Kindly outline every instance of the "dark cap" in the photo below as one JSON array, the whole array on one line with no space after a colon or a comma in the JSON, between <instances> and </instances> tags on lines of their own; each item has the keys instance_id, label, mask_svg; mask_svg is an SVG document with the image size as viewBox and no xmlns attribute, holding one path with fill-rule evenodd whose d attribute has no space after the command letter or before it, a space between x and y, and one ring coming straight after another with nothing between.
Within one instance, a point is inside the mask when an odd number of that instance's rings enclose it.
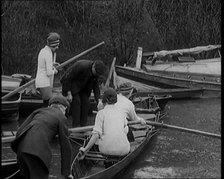
<instances>
[{"instance_id":1,"label":"dark cap","mask_svg":"<svg viewBox=\"0 0 224 179\"><path fill-rule=\"evenodd\" d=\"M100 76L104 74L106 70L106 67L104 63L100 60L96 60L94 63L95 70L98 76Z\"/></svg>"},{"instance_id":2,"label":"dark cap","mask_svg":"<svg viewBox=\"0 0 224 179\"><path fill-rule=\"evenodd\" d=\"M47 40L47 45L50 46L50 47L59 45L60 39L60 35L59 34L55 32L50 32L52 33L49 33Z\"/></svg>"},{"instance_id":3,"label":"dark cap","mask_svg":"<svg viewBox=\"0 0 224 179\"><path fill-rule=\"evenodd\" d=\"M49 101L49 105L54 104L61 104L68 108L69 110L70 106L70 105L68 101L65 97L61 95L59 95L52 97Z\"/></svg>"},{"instance_id":4,"label":"dark cap","mask_svg":"<svg viewBox=\"0 0 224 179\"><path fill-rule=\"evenodd\" d=\"M109 104L115 104L117 101L117 95L116 91L112 88L108 88L103 94L102 98L102 102L105 103L107 102Z\"/></svg>"}]
</instances>

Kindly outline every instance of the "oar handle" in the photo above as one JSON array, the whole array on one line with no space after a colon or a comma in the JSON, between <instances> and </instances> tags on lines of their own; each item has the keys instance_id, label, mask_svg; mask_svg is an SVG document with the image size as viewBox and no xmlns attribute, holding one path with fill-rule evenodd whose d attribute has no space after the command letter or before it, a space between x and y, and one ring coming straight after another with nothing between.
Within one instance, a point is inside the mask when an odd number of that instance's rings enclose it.
<instances>
[{"instance_id":1,"label":"oar handle","mask_svg":"<svg viewBox=\"0 0 224 179\"><path fill-rule=\"evenodd\" d=\"M96 48L106 43L104 41L86 50L79 54L68 60L56 67L56 69L59 69L72 62L78 58L82 56ZM6 100L7 99L13 95L23 90L34 83L35 81L35 79L32 80L27 83L23 85L8 93L2 97L2 100Z\"/></svg>"},{"instance_id":2,"label":"oar handle","mask_svg":"<svg viewBox=\"0 0 224 179\"><path fill-rule=\"evenodd\" d=\"M172 129L184 132L192 133L201 135L206 136L212 137L215 138L221 139L221 135L216 134L202 131L193 129L186 128L172 125L170 125L162 123L155 122L151 121L147 121L147 124L163 128Z\"/></svg>"}]
</instances>

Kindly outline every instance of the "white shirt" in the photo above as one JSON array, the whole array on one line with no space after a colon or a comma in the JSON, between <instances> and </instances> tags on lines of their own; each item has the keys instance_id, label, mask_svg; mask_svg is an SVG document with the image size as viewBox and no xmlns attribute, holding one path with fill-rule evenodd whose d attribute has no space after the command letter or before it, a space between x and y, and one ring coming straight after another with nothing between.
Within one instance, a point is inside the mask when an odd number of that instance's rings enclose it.
<instances>
[{"instance_id":1,"label":"white shirt","mask_svg":"<svg viewBox=\"0 0 224 179\"><path fill-rule=\"evenodd\" d=\"M53 59L53 54L50 48L51 47L46 46L39 52L38 59L38 65L37 72L36 76L35 83L36 88L49 87L53 87L53 75L54 77L53 63L55 62L56 56L56 52Z\"/></svg>"},{"instance_id":2,"label":"white shirt","mask_svg":"<svg viewBox=\"0 0 224 179\"><path fill-rule=\"evenodd\" d=\"M127 120L125 114L120 111L115 105L106 105L103 109L98 112L96 116L95 124L93 129L93 133L98 133L100 137L98 141L99 149L103 154L112 155L117 155L122 156L128 154L130 150L130 144L127 138L127 129L126 131L127 125Z\"/></svg>"},{"instance_id":3,"label":"white shirt","mask_svg":"<svg viewBox=\"0 0 224 179\"><path fill-rule=\"evenodd\" d=\"M121 110L122 110L123 113L125 113L127 119L134 121L140 120L135 111L135 107L133 103L126 97L121 94L118 94L117 97L117 103L115 103L115 106L119 108Z\"/></svg>"}]
</instances>

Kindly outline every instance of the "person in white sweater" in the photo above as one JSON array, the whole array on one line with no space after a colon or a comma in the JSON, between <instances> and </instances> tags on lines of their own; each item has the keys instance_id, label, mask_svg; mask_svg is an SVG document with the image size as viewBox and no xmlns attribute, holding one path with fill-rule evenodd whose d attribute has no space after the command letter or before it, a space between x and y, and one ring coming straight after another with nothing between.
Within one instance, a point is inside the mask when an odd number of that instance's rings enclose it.
<instances>
[{"instance_id":1,"label":"person in white sweater","mask_svg":"<svg viewBox=\"0 0 224 179\"><path fill-rule=\"evenodd\" d=\"M52 99L53 93L52 95L53 81L54 75L58 73L58 72L54 65L56 64L56 52L59 47L60 40L60 36L59 34L55 32L50 32L47 39L47 45L43 48L40 51L38 57L38 64L35 82L35 86L36 88L40 93L42 97L43 101L44 107L48 106L48 102L51 97Z\"/></svg>"},{"instance_id":2,"label":"person in white sweater","mask_svg":"<svg viewBox=\"0 0 224 179\"><path fill-rule=\"evenodd\" d=\"M80 150L81 151L83 156L88 152L95 143L98 144L99 150L102 153L106 155L121 156L127 155L129 153L130 149L130 144L127 137L128 128L127 124L128 124L125 113L120 110L115 104L117 101L117 94L115 90L111 88L108 88L104 93L102 97L102 102L104 106L104 108L98 112L96 116L95 123L92 133L91 139L85 147L81 147Z\"/></svg>"}]
</instances>

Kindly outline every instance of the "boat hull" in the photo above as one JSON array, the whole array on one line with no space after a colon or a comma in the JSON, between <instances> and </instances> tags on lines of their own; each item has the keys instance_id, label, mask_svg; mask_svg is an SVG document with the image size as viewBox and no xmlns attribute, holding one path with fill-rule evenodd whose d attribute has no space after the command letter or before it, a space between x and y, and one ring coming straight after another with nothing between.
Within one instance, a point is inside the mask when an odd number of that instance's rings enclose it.
<instances>
[{"instance_id":1,"label":"boat hull","mask_svg":"<svg viewBox=\"0 0 224 179\"><path fill-rule=\"evenodd\" d=\"M10 119L8 118L17 120L19 116L19 110L21 99L21 95L22 94L18 93L14 95L9 98L8 100L4 101L1 102L1 118L4 120L8 119ZM3 96L6 93L2 93Z\"/></svg>"},{"instance_id":2,"label":"boat hull","mask_svg":"<svg viewBox=\"0 0 224 179\"><path fill-rule=\"evenodd\" d=\"M146 72L146 71L134 68L126 67L116 66L116 72L119 76L124 77L131 80L141 82L145 84L152 85L162 88L168 89L173 88L198 88L202 89L206 91L210 91L217 94L219 96L221 93L221 81L220 77L217 77L216 82L212 81L207 81L192 79L186 78L182 78L177 76L173 77L166 75L161 75L151 72ZM187 76L186 73L185 76Z\"/></svg>"}]
</instances>

